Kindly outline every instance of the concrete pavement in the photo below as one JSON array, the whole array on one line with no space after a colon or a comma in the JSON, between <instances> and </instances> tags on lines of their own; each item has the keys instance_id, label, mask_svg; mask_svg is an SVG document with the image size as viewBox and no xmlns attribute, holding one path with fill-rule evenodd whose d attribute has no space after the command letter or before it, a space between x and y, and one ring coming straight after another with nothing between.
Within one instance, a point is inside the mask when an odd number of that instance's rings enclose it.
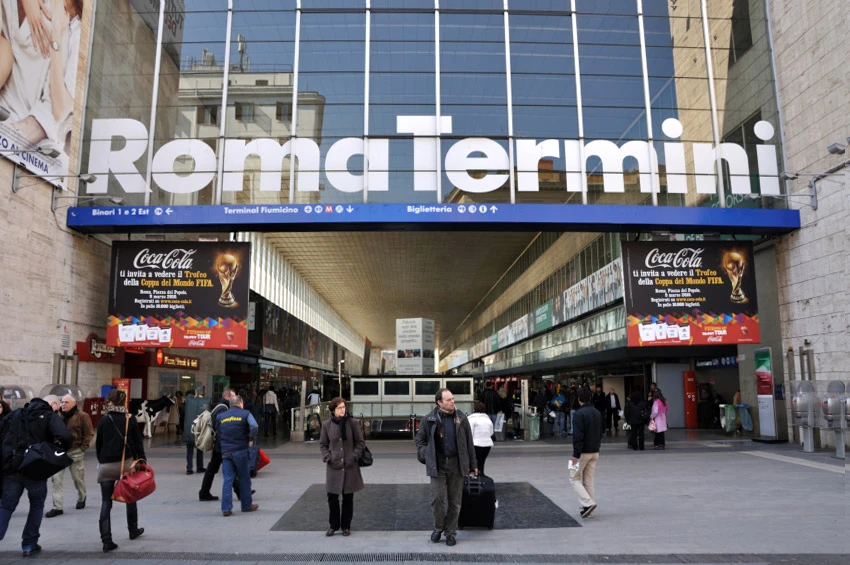
<instances>
[{"instance_id":1,"label":"concrete pavement","mask_svg":"<svg viewBox=\"0 0 850 565\"><path fill-rule=\"evenodd\" d=\"M738 562L845 563L850 550L846 463L832 458L829 453L804 454L794 445L764 445L711 433L672 432L666 451L629 452L621 438L605 440L596 476L598 510L590 520L578 518L578 501L566 479L565 463L570 451L569 440L497 443L487 462L487 472L498 482L527 481L582 524L582 528L551 528L460 531L455 548L429 542L428 531L357 531L357 516L370 510L356 504L351 537L325 537L323 532L269 531L312 484L324 482L324 469L315 443L266 445L272 463L254 481L259 512L222 517L218 502L198 502L199 474L185 476L185 449L160 437L147 451L157 474L158 492L139 504L140 525L146 529L144 536L131 542L127 537L122 505L113 508L113 532L119 550L102 555L97 524L100 498L93 452L86 455L88 506L74 511L71 481L66 481L65 515L43 521L39 561L70 563L75 560L143 563L196 562L393 561L628 563ZM367 484L427 484L423 466L416 461L411 440L370 441L376 464L362 471ZM15 513L0 551L0 564L17 561L27 506L25 496ZM221 475L214 482L214 492L220 495ZM429 513L428 500L422 500L422 513ZM50 494L45 509L52 507Z\"/></svg>"}]
</instances>

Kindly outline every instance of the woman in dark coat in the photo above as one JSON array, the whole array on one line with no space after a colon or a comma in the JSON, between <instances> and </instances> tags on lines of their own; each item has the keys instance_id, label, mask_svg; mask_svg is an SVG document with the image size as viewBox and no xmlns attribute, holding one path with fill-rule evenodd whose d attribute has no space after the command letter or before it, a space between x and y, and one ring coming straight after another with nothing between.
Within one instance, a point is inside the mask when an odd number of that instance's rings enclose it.
<instances>
[{"instance_id":1,"label":"woman in dark coat","mask_svg":"<svg viewBox=\"0 0 850 565\"><path fill-rule=\"evenodd\" d=\"M624 417L626 422L630 427L628 434L628 445L630 449L637 450L644 450L644 435L646 423L640 414L648 412L641 390L634 389L632 392L624 408Z\"/></svg>"},{"instance_id":2,"label":"woman in dark coat","mask_svg":"<svg viewBox=\"0 0 850 565\"><path fill-rule=\"evenodd\" d=\"M338 397L330 401L329 406L332 416L321 425L320 448L322 459L326 464L326 486L329 508L329 527L325 536L332 536L340 527L344 536L349 536L353 514L353 494L363 489L364 485L358 462L365 447L365 441L358 421L347 415L345 401ZM342 510L340 514L339 495L342 495Z\"/></svg>"},{"instance_id":3,"label":"woman in dark coat","mask_svg":"<svg viewBox=\"0 0 850 565\"><path fill-rule=\"evenodd\" d=\"M125 429L127 430L126 453L123 470L127 471L133 459L146 459L138 423L126 411L126 392L113 388L106 397L105 408L107 413L100 421L97 428L96 451L98 462L98 473L97 480L101 488L102 500L99 523L104 553L118 548L112 539L111 522L112 496L116 482L120 479L122 455L124 451L125 439ZM144 533L144 528L138 528L137 503L126 503L127 521L130 540L136 539Z\"/></svg>"}]
</instances>

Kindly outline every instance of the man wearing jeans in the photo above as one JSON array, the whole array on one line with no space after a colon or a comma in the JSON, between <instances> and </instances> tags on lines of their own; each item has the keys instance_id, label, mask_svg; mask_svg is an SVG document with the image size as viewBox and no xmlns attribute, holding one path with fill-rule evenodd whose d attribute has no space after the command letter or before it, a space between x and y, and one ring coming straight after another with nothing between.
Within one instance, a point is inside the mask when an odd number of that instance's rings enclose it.
<instances>
[{"instance_id":1,"label":"man wearing jeans","mask_svg":"<svg viewBox=\"0 0 850 565\"><path fill-rule=\"evenodd\" d=\"M462 498L464 477L467 473L477 475L477 463L470 425L465 414L456 409L452 392L442 387L435 395L437 405L434 410L423 418L415 439L418 460L426 466L426 473L430 478L431 503L434 520L434 530L431 535L431 541L437 543L445 532L446 545L453 547L456 543L456 533Z\"/></svg>"},{"instance_id":2,"label":"man wearing jeans","mask_svg":"<svg viewBox=\"0 0 850 565\"><path fill-rule=\"evenodd\" d=\"M217 415L217 424L218 436L221 442L221 448L223 479L221 506L223 516L230 516L232 512L232 495L234 480L238 480L241 493L241 511L246 512L252 512L258 510L258 505L251 502L252 498L249 456L249 447L253 444L258 432L258 425L252 414L243 408L243 399L237 395L230 397L230 409Z\"/></svg>"},{"instance_id":3,"label":"man wearing jeans","mask_svg":"<svg viewBox=\"0 0 850 565\"><path fill-rule=\"evenodd\" d=\"M580 512L581 518L588 518L597 507L594 498L594 478L595 468L598 460L603 428L602 416L592 403L592 394L589 388L583 387L578 393L579 408L575 412L573 434L573 455L570 461L570 481L579 496L581 506ZM578 470L573 468L578 463Z\"/></svg>"}]
</instances>

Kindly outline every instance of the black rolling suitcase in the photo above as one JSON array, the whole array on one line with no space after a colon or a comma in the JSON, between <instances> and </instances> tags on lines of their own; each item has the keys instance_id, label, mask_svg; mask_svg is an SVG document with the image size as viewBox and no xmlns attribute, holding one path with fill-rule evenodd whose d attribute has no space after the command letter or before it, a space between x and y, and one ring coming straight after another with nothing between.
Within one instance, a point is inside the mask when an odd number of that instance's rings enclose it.
<instances>
[{"instance_id":1,"label":"black rolling suitcase","mask_svg":"<svg viewBox=\"0 0 850 565\"><path fill-rule=\"evenodd\" d=\"M485 527L492 530L494 524L496 501L496 493L493 478L483 476L468 476L464 478L462 502L458 523L458 528L471 527Z\"/></svg>"}]
</instances>

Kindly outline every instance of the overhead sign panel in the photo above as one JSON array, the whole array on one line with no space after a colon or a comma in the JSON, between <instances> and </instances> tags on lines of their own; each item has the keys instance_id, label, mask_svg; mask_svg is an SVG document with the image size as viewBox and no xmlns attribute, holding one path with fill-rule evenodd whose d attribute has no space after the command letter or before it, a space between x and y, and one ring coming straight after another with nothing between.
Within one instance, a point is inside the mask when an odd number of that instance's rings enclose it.
<instances>
[{"instance_id":1,"label":"overhead sign panel","mask_svg":"<svg viewBox=\"0 0 850 565\"><path fill-rule=\"evenodd\" d=\"M760 342L760 331L752 244L748 242L635 242L623 244L623 252L628 342L629 347L683 345L755 344Z\"/></svg>"},{"instance_id":2,"label":"overhead sign panel","mask_svg":"<svg viewBox=\"0 0 850 565\"><path fill-rule=\"evenodd\" d=\"M166 347L209 349L247 349L248 324L250 243L148 242L113 242L107 329L107 344L111 346Z\"/></svg>"},{"instance_id":3,"label":"overhead sign panel","mask_svg":"<svg viewBox=\"0 0 850 565\"><path fill-rule=\"evenodd\" d=\"M204 231L342 231L387 229L458 230L577 231L600 232L647 231L664 230L683 233L783 234L800 228L800 216L797 210L605 205L509 204L272 204L264 205L76 207L68 209L68 227L84 233L170 232L174 233Z\"/></svg>"}]
</instances>

